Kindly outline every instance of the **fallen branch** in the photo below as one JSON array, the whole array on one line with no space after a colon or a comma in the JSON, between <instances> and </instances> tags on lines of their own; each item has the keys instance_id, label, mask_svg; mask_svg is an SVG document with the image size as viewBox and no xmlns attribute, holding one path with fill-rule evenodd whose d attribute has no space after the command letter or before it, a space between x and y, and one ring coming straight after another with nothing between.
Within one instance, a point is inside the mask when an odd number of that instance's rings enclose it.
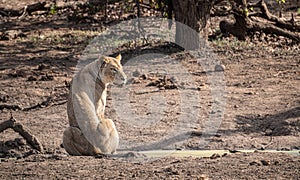
<instances>
[{"instance_id":1,"label":"fallen branch","mask_svg":"<svg viewBox=\"0 0 300 180\"><path fill-rule=\"evenodd\" d=\"M47 2L37 2L39 3L32 4L27 6L26 11L30 16L32 12L44 10L49 10L45 7L46 3Z\"/></svg>"},{"instance_id":2,"label":"fallen branch","mask_svg":"<svg viewBox=\"0 0 300 180\"><path fill-rule=\"evenodd\" d=\"M24 17L27 14L31 15L33 12L38 11L46 11L50 8L45 7L46 3L47 2L40 2L29 5L25 6L25 7L18 10L14 10L10 9L0 8L0 15L8 17L13 16L20 16L20 18Z\"/></svg>"},{"instance_id":3,"label":"fallen branch","mask_svg":"<svg viewBox=\"0 0 300 180\"><path fill-rule=\"evenodd\" d=\"M275 35L286 37L293 40L297 42L300 42L300 36L295 33L278 27L271 24L266 24L259 22L253 22L252 27L253 28L248 28L252 31L262 31L266 33L267 34L277 34Z\"/></svg>"},{"instance_id":4,"label":"fallen branch","mask_svg":"<svg viewBox=\"0 0 300 180\"><path fill-rule=\"evenodd\" d=\"M46 107L50 105L50 101L53 99L49 96L48 98L47 96L47 99L41 103L39 103L33 106L26 108L23 109L23 111L28 111L33 109Z\"/></svg>"},{"instance_id":5,"label":"fallen branch","mask_svg":"<svg viewBox=\"0 0 300 180\"><path fill-rule=\"evenodd\" d=\"M265 4L264 0L260 0L260 1L254 4L249 4L249 7L254 7L259 8L261 12L260 13L256 13L250 16L258 16L260 17L276 23L276 26L281 27L279 28L287 29L291 31L295 31L299 32L300 30L300 25L295 24L295 21L292 13L292 19L288 21L281 19L283 18L279 18L271 13L270 12L267 7L266 2Z\"/></svg>"},{"instance_id":6,"label":"fallen branch","mask_svg":"<svg viewBox=\"0 0 300 180\"><path fill-rule=\"evenodd\" d=\"M235 36L240 40L245 40L247 35L257 31L259 32L263 32L267 34L273 34L291 39L297 43L300 43L300 35L291 31L295 31L297 27L293 21L288 22L278 18L270 13L269 12L266 5L265 5L263 0L262 0L255 4L251 4L250 6L255 7L262 7L262 12L256 13L255 12L249 17L243 12L238 9L234 9L233 14L236 22L222 21L220 23L220 28L223 33L227 34L227 33L231 34ZM259 16L259 14L264 14L265 18L270 20L269 22L263 23L255 20L251 17L255 15ZM241 5L245 6L244 1Z\"/></svg>"},{"instance_id":7,"label":"fallen branch","mask_svg":"<svg viewBox=\"0 0 300 180\"><path fill-rule=\"evenodd\" d=\"M39 141L35 136L31 134L29 129L20 123L16 122L16 121L12 116L9 120L5 121L0 124L0 133L9 128L13 129L13 130L21 135L31 147L41 152L43 151L43 147L41 143Z\"/></svg>"},{"instance_id":8,"label":"fallen branch","mask_svg":"<svg viewBox=\"0 0 300 180\"><path fill-rule=\"evenodd\" d=\"M15 110L13 111L18 110L22 110L22 108L20 106L16 105L1 104L0 105L0 110L6 109L11 110Z\"/></svg>"}]
</instances>

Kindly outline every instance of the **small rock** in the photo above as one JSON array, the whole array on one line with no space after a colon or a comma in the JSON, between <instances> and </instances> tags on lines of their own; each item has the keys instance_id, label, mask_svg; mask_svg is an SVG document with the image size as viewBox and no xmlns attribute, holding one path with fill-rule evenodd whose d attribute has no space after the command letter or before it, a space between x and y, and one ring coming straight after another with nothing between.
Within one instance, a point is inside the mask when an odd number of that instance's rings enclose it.
<instances>
[{"instance_id":1,"label":"small rock","mask_svg":"<svg viewBox=\"0 0 300 180\"><path fill-rule=\"evenodd\" d=\"M159 82L157 81L153 81L149 83L145 86L157 86Z\"/></svg>"},{"instance_id":2,"label":"small rock","mask_svg":"<svg viewBox=\"0 0 300 180\"><path fill-rule=\"evenodd\" d=\"M43 64L38 65L38 68L37 69L41 71L47 68L49 68L49 66L46 66L46 65L42 63Z\"/></svg>"},{"instance_id":3,"label":"small rock","mask_svg":"<svg viewBox=\"0 0 300 180\"><path fill-rule=\"evenodd\" d=\"M32 76L29 76L27 79L27 81L37 81L37 78Z\"/></svg>"},{"instance_id":4,"label":"small rock","mask_svg":"<svg viewBox=\"0 0 300 180\"><path fill-rule=\"evenodd\" d=\"M177 89L177 85L173 84L168 84L163 87L166 89Z\"/></svg>"},{"instance_id":5,"label":"small rock","mask_svg":"<svg viewBox=\"0 0 300 180\"><path fill-rule=\"evenodd\" d=\"M21 69L19 70L17 70L16 73L19 77L25 77L27 72L25 71L27 70Z\"/></svg>"},{"instance_id":6,"label":"small rock","mask_svg":"<svg viewBox=\"0 0 300 180\"><path fill-rule=\"evenodd\" d=\"M265 166L266 166L270 165L270 161L265 160L261 160L261 163Z\"/></svg>"},{"instance_id":7,"label":"small rock","mask_svg":"<svg viewBox=\"0 0 300 180\"><path fill-rule=\"evenodd\" d=\"M287 147L284 147L279 150L283 151L290 151L291 149Z\"/></svg>"},{"instance_id":8,"label":"small rock","mask_svg":"<svg viewBox=\"0 0 300 180\"><path fill-rule=\"evenodd\" d=\"M2 95L2 92L0 92L0 102L7 102L9 99L9 97L4 91Z\"/></svg>"},{"instance_id":9,"label":"small rock","mask_svg":"<svg viewBox=\"0 0 300 180\"><path fill-rule=\"evenodd\" d=\"M259 161L253 161L248 164L252 166L254 165L259 166L260 166L263 164Z\"/></svg>"},{"instance_id":10,"label":"small rock","mask_svg":"<svg viewBox=\"0 0 300 180\"><path fill-rule=\"evenodd\" d=\"M10 40L9 35L7 32L2 32L0 35L0 39L1 41L5 41Z\"/></svg>"},{"instance_id":11,"label":"small rock","mask_svg":"<svg viewBox=\"0 0 300 180\"><path fill-rule=\"evenodd\" d=\"M16 138L15 140L19 147L20 146L27 144L26 143L24 139L22 138Z\"/></svg>"},{"instance_id":12,"label":"small rock","mask_svg":"<svg viewBox=\"0 0 300 180\"><path fill-rule=\"evenodd\" d=\"M223 65L215 65L215 70L216 72L220 72L225 71L225 66Z\"/></svg>"},{"instance_id":13,"label":"small rock","mask_svg":"<svg viewBox=\"0 0 300 180\"><path fill-rule=\"evenodd\" d=\"M256 93L252 92L246 92L243 94L250 95L254 95Z\"/></svg>"},{"instance_id":14,"label":"small rock","mask_svg":"<svg viewBox=\"0 0 300 180\"><path fill-rule=\"evenodd\" d=\"M210 158L211 159L216 159L222 157L220 155L215 153L216 154L211 155Z\"/></svg>"},{"instance_id":15,"label":"small rock","mask_svg":"<svg viewBox=\"0 0 300 180\"><path fill-rule=\"evenodd\" d=\"M238 105L234 105L234 108L239 108L239 106Z\"/></svg>"},{"instance_id":16,"label":"small rock","mask_svg":"<svg viewBox=\"0 0 300 180\"><path fill-rule=\"evenodd\" d=\"M205 175L203 174L199 176L196 178L199 180L208 180L208 177Z\"/></svg>"},{"instance_id":17,"label":"small rock","mask_svg":"<svg viewBox=\"0 0 300 180\"><path fill-rule=\"evenodd\" d=\"M46 74L46 76L42 76L40 79L40 81L50 81L54 80L54 77L51 75Z\"/></svg>"},{"instance_id":18,"label":"small rock","mask_svg":"<svg viewBox=\"0 0 300 180\"><path fill-rule=\"evenodd\" d=\"M144 80L148 79L148 75L146 74L142 74L140 77Z\"/></svg>"},{"instance_id":19,"label":"small rock","mask_svg":"<svg viewBox=\"0 0 300 180\"><path fill-rule=\"evenodd\" d=\"M229 154L225 153L221 156L224 157L228 155Z\"/></svg>"},{"instance_id":20,"label":"small rock","mask_svg":"<svg viewBox=\"0 0 300 180\"><path fill-rule=\"evenodd\" d=\"M236 153L240 152L240 151L233 149L229 149L229 152L232 153Z\"/></svg>"},{"instance_id":21,"label":"small rock","mask_svg":"<svg viewBox=\"0 0 300 180\"><path fill-rule=\"evenodd\" d=\"M274 131L270 129L266 129L265 132L266 137L267 136L271 136L273 132Z\"/></svg>"},{"instance_id":22,"label":"small rock","mask_svg":"<svg viewBox=\"0 0 300 180\"><path fill-rule=\"evenodd\" d=\"M172 76L170 79L171 83L176 84L178 81L176 77Z\"/></svg>"}]
</instances>

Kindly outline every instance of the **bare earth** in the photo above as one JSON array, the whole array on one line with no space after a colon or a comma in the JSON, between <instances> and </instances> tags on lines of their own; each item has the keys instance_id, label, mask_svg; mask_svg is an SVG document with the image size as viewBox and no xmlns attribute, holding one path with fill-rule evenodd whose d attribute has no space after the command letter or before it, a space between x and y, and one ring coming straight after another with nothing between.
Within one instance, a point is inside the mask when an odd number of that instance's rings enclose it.
<instances>
[{"instance_id":1,"label":"bare earth","mask_svg":"<svg viewBox=\"0 0 300 180\"><path fill-rule=\"evenodd\" d=\"M121 140L120 150L128 150L123 141L127 140L138 146L138 150L149 150L143 145L158 142L175 128L182 111L180 92L186 90L197 95L200 102L192 108L200 113L192 114L193 122L192 127L185 133L194 132L184 139L156 146L162 149L193 150L280 150L289 151L294 150L295 154L259 152L249 153L240 152L227 154L223 156L199 157L190 156L153 158L137 157L120 158L98 157L70 157L61 146L63 130L68 126L66 107L66 100L69 84L77 65L78 59L88 43L99 34L104 25L100 23L92 23L84 21L76 22L68 20L65 16L36 14L21 20L1 17L1 32L8 32L0 42L0 123L10 118L10 111L16 120L30 129L31 133L39 139L44 148L44 153L35 152L17 133L10 129L0 133L0 179L108 179L113 178L130 179L203 179L207 178L212 179L300 179L300 46L280 37L257 35L255 40L240 42L231 37L210 41L210 46L217 58L225 67L225 72L215 72L203 73L203 67L189 54L180 52L169 55L187 70L192 81L175 79L176 83L171 80L174 75L161 73L160 69L149 69L130 65L130 61L124 66L130 81L124 88L128 93L131 110L142 118L128 122L118 116L124 107L113 104L122 101L122 97L113 97L114 92L123 92L119 87L111 87L108 99L106 115L115 121ZM226 103L224 107L224 116L216 134L210 135L203 134L205 122L211 114L217 113L212 108L211 82L207 78L209 74L224 73ZM25 4L14 5L11 0L9 4L1 1L1 7L17 9ZM164 103L154 105L156 98L164 99ZM220 18L212 18L212 24L219 22ZM129 60L130 52L125 52L125 60ZM166 84L154 83L160 80ZM163 117L157 121L152 118ZM156 86L148 86L151 82ZM208 143L203 146L203 141ZM35 1L23 1L30 3Z\"/></svg>"}]
</instances>

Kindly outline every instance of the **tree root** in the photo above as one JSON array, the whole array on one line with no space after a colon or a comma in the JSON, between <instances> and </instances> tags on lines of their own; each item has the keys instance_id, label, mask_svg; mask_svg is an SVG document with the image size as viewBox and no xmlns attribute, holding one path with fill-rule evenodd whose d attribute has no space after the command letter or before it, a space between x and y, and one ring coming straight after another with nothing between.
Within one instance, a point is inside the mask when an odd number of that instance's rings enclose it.
<instances>
[{"instance_id":1,"label":"tree root","mask_svg":"<svg viewBox=\"0 0 300 180\"><path fill-rule=\"evenodd\" d=\"M256 13L256 15L260 17L275 23L275 25L281 28L286 29L292 31L300 32L300 25L297 25L295 22L293 14L292 15L291 19L287 21L274 15L270 13L265 2L262 0L260 0L260 1L254 4L249 4L248 7L250 7L259 8L261 12L260 13ZM249 15L250 18L253 15Z\"/></svg>"},{"instance_id":2,"label":"tree root","mask_svg":"<svg viewBox=\"0 0 300 180\"><path fill-rule=\"evenodd\" d=\"M295 23L293 16L292 16L291 20L287 21L277 17L271 14L268 9L264 1L260 0L259 2L252 4L248 4L247 7L254 7L259 8L261 12L257 12L253 13L248 16L245 13L238 9L233 10L233 14L235 18L235 22L223 21L220 22L220 28L223 33L227 34L231 34L235 36L240 40L245 40L247 35L257 31L266 33L267 34L273 34L285 37L290 39L298 43L300 42L300 35L295 32L300 32L300 26ZM259 17L268 20L265 22L261 22L252 17ZM245 7L247 5L241 4Z\"/></svg>"},{"instance_id":3,"label":"tree root","mask_svg":"<svg viewBox=\"0 0 300 180\"><path fill-rule=\"evenodd\" d=\"M43 146L42 145L36 137L30 133L29 129L20 123L16 122L16 118L15 120L12 116L9 120L5 121L0 124L0 133L9 128L13 129L13 130L21 135L32 148L37 150L40 152L44 151L43 150Z\"/></svg>"}]
</instances>

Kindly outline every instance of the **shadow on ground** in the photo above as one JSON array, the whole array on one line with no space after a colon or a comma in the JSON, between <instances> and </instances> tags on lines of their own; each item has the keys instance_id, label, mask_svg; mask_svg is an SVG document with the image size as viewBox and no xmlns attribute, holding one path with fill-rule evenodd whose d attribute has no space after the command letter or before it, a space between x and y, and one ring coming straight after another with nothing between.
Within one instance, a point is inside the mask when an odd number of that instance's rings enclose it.
<instances>
[{"instance_id":1,"label":"shadow on ground","mask_svg":"<svg viewBox=\"0 0 300 180\"><path fill-rule=\"evenodd\" d=\"M243 116L239 114L236 118L236 119L238 126L238 131L240 131L247 134L254 133L261 133L268 136L283 136L299 134L300 132L300 106L299 106L286 111L285 111L275 114L270 115L270 114L265 115L253 114Z\"/></svg>"}]
</instances>

